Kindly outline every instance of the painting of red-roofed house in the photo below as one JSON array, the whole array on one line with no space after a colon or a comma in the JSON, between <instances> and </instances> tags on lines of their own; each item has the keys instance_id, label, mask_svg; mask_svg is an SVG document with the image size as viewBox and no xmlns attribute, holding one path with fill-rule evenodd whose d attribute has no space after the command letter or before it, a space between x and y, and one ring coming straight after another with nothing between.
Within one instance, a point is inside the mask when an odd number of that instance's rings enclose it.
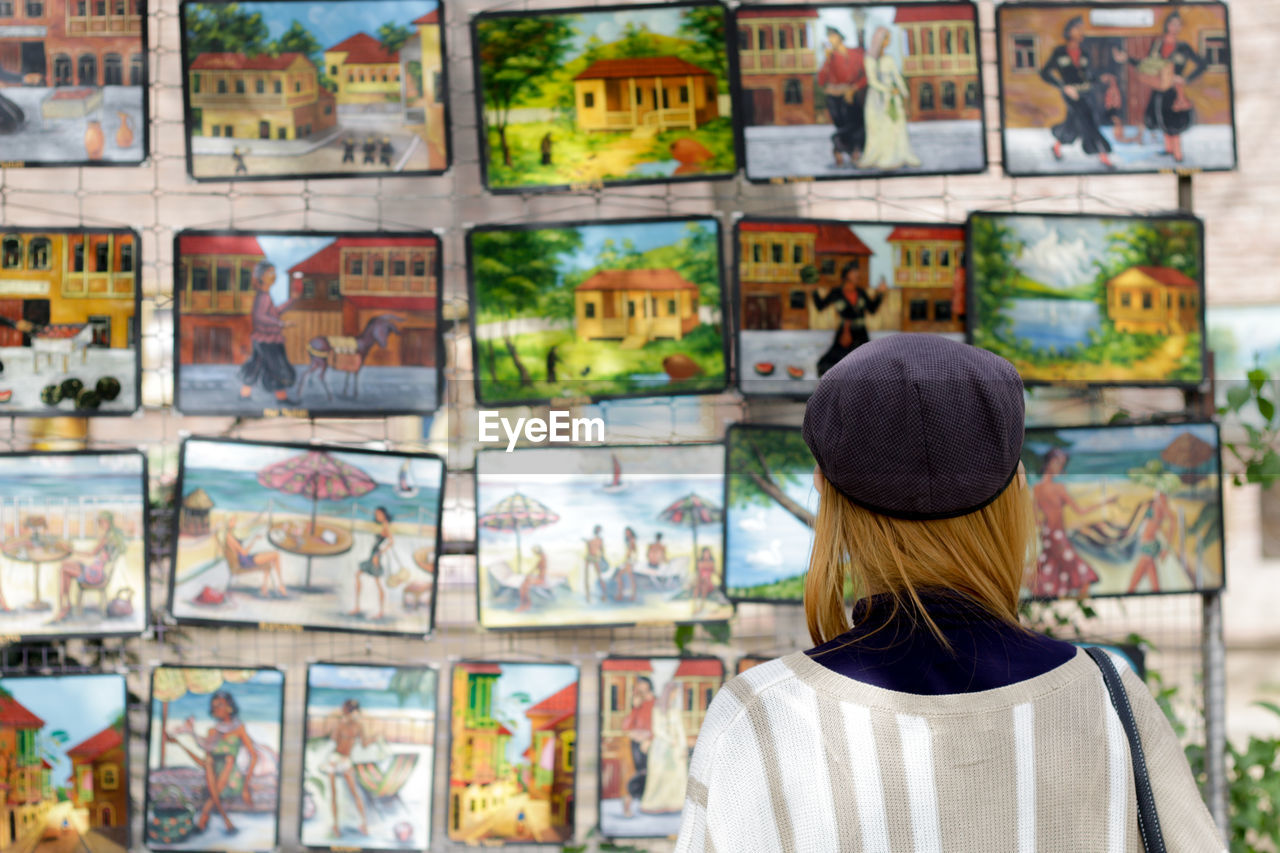
<instances>
[{"instance_id":1,"label":"painting of red-roofed house","mask_svg":"<svg viewBox=\"0 0 1280 853\"><path fill-rule=\"evenodd\" d=\"M379 0L355 5L338 0L265 0L237 4L186 2L181 4L189 170L194 179L234 180L388 174L435 174L448 167L442 8L437 0Z\"/></svg>"},{"instance_id":2,"label":"painting of red-roofed house","mask_svg":"<svg viewBox=\"0 0 1280 853\"><path fill-rule=\"evenodd\" d=\"M451 736L447 828L449 840L471 844L536 843L564 843L574 836L575 781L577 757L578 669L568 664L462 661L454 665L452 676Z\"/></svg>"}]
</instances>

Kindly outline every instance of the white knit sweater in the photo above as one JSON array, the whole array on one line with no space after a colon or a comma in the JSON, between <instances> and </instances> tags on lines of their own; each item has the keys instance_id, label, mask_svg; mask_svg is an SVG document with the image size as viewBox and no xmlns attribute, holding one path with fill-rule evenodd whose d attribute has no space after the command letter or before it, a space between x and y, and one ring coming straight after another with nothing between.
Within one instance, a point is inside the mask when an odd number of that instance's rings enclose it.
<instances>
[{"instance_id":1,"label":"white knit sweater","mask_svg":"<svg viewBox=\"0 0 1280 853\"><path fill-rule=\"evenodd\" d=\"M861 853L1035 853L1142 853L1128 744L1096 664L1081 651L1072 660L1042 675L1012 685L968 694L913 695L864 684L829 670L799 652L756 667L728 682L715 698L703 723L691 764L677 853L770 853L774 851ZM1177 739L1147 688L1126 665L1118 664L1137 719L1166 846L1170 853L1225 853L1224 846L1197 789Z\"/></svg>"}]
</instances>

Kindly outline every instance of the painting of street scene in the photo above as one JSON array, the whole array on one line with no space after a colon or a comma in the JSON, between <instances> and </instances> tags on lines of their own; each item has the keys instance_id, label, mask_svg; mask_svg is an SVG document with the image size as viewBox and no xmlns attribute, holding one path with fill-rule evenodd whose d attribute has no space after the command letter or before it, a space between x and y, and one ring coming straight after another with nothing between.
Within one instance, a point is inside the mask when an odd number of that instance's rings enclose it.
<instances>
[{"instance_id":1,"label":"painting of street scene","mask_svg":"<svg viewBox=\"0 0 1280 853\"><path fill-rule=\"evenodd\" d=\"M83 851L94 853L123 853L130 848L130 811L127 745L126 685L124 676L112 673L39 677L0 677L0 777L4 782L5 795L0 798L0 850L13 853Z\"/></svg>"},{"instance_id":2,"label":"painting of street scene","mask_svg":"<svg viewBox=\"0 0 1280 853\"><path fill-rule=\"evenodd\" d=\"M147 54L144 0L17 0L0 4L0 151L5 167L55 165L135 165L147 157Z\"/></svg>"},{"instance_id":3,"label":"painting of street scene","mask_svg":"<svg viewBox=\"0 0 1280 853\"><path fill-rule=\"evenodd\" d=\"M1031 485L1040 542L1036 562L1028 574L1023 593L1036 599L1183 592L1220 588L1224 582L1223 534L1219 440L1215 424L1192 424L1028 429L1022 459Z\"/></svg>"},{"instance_id":4,"label":"painting of street scene","mask_svg":"<svg viewBox=\"0 0 1280 853\"><path fill-rule=\"evenodd\" d=\"M451 698L449 788L447 808L448 840L473 845L498 846L509 843L561 844L573 838L575 823L575 781L577 760L578 668L569 664L462 661L453 665Z\"/></svg>"},{"instance_id":5,"label":"painting of street scene","mask_svg":"<svg viewBox=\"0 0 1280 853\"><path fill-rule=\"evenodd\" d=\"M972 3L933 3L817 5L745 8L736 12L739 88L747 178L754 180L818 178L841 179L982 171L986 165L976 8Z\"/></svg>"},{"instance_id":6,"label":"painting of street scene","mask_svg":"<svg viewBox=\"0 0 1280 853\"><path fill-rule=\"evenodd\" d=\"M898 331L929 332L964 341L966 304L965 287L965 233L961 225L853 222L825 220L771 220L743 219L736 224L737 256L736 268L739 317L739 385L744 394L806 396L816 388L818 377L861 344Z\"/></svg>"},{"instance_id":7,"label":"painting of street scene","mask_svg":"<svg viewBox=\"0 0 1280 853\"><path fill-rule=\"evenodd\" d=\"M734 612L721 590L723 522L724 450L722 445L669 446L568 447L480 452L477 456L478 541L477 546L479 620L482 626L496 629L724 621Z\"/></svg>"},{"instance_id":8,"label":"painting of street scene","mask_svg":"<svg viewBox=\"0 0 1280 853\"><path fill-rule=\"evenodd\" d=\"M442 5L436 0L376 0L354 4L338 0L254 0L250 2L186 2L181 3L189 171L196 180L237 180L308 177L439 173L448 166Z\"/></svg>"},{"instance_id":9,"label":"painting of street scene","mask_svg":"<svg viewBox=\"0 0 1280 853\"><path fill-rule=\"evenodd\" d=\"M487 187L494 191L731 177L737 170L725 33L726 9L717 3L675 3L671 4L573 10L480 14L473 22L482 167Z\"/></svg>"},{"instance_id":10,"label":"painting of street scene","mask_svg":"<svg viewBox=\"0 0 1280 853\"><path fill-rule=\"evenodd\" d=\"M708 707L724 678L724 664L716 657L670 657L648 658L610 657L601 662L600 746L599 759L599 829L604 838L674 837L679 834L681 814L685 801L690 757Z\"/></svg>"},{"instance_id":11,"label":"painting of street scene","mask_svg":"<svg viewBox=\"0 0 1280 853\"><path fill-rule=\"evenodd\" d=\"M179 484L181 499L170 601L174 618L195 622L284 625L341 630L422 635L432 628L444 465L436 456L302 445L190 439L183 443Z\"/></svg>"},{"instance_id":12,"label":"painting of street scene","mask_svg":"<svg viewBox=\"0 0 1280 853\"><path fill-rule=\"evenodd\" d=\"M972 213L969 225L970 342L1009 359L1029 384L1060 382L1151 385L1197 385L1204 375L1203 228L1199 220L1185 216L1116 217Z\"/></svg>"},{"instance_id":13,"label":"painting of street scene","mask_svg":"<svg viewBox=\"0 0 1280 853\"><path fill-rule=\"evenodd\" d=\"M303 847L375 850L421 850L430 848L437 684L437 673L430 667L312 664L308 669L300 837Z\"/></svg>"},{"instance_id":14,"label":"painting of street scene","mask_svg":"<svg viewBox=\"0 0 1280 853\"><path fill-rule=\"evenodd\" d=\"M140 365L137 322L141 283L138 234L129 230L8 228L0 232L0 415L30 415L48 417L60 415L129 414L138 407L137 381Z\"/></svg>"},{"instance_id":15,"label":"painting of street scene","mask_svg":"<svg viewBox=\"0 0 1280 853\"><path fill-rule=\"evenodd\" d=\"M502 405L575 397L605 398L717 392L726 382L725 340L723 331L719 223L713 218L681 218L518 227L483 227L468 233L468 258L473 294L476 397L485 404Z\"/></svg>"},{"instance_id":16,"label":"painting of street scene","mask_svg":"<svg viewBox=\"0 0 1280 853\"><path fill-rule=\"evenodd\" d=\"M139 635L147 627L147 596L145 494L145 459L138 451L135 452L0 454L0 633L25 637Z\"/></svg>"},{"instance_id":17,"label":"painting of street scene","mask_svg":"<svg viewBox=\"0 0 1280 853\"><path fill-rule=\"evenodd\" d=\"M1226 4L1191 2L1172 8L1164 4L1021 3L1001 5L997 10L1004 165L1009 175L1029 175L1234 169L1236 162L1231 63Z\"/></svg>"},{"instance_id":18,"label":"painting of street scene","mask_svg":"<svg viewBox=\"0 0 1280 853\"><path fill-rule=\"evenodd\" d=\"M430 413L438 405L440 363L439 314L440 255L438 238L430 233L399 235L360 233L220 232L183 231L175 238L176 406L186 414L220 414L257 417L267 414L381 415L395 413Z\"/></svg>"},{"instance_id":19,"label":"painting of street scene","mask_svg":"<svg viewBox=\"0 0 1280 853\"><path fill-rule=\"evenodd\" d=\"M250 853L272 850L278 846L281 732L283 717L284 677L280 670L264 668L185 667L162 665L152 670L145 823L146 847L152 850L224 851Z\"/></svg>"}]
</instances>

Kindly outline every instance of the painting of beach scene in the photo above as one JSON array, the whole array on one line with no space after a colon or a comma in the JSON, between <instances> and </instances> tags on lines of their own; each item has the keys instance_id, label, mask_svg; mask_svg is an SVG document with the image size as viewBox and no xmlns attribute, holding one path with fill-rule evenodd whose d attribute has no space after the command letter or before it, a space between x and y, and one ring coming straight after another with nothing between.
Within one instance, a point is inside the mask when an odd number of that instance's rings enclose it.
<instances>
[{"instance_id":1,"label":"painting of beach scene","mask_svg":"<svg viewBox=\"0 0 1280 853\"><path fill-rule=\"evenodd\" d=\"M477 398L486 405L511 405L571 397L609 398L716 392L726 383L726 360L722 313L720 230L716 218L702 217L477 228L468 233L468 259L474 315L473 346Z\"/></svg>"},{"instance_id":2,"label":"painting of beach scene","mask_svg":"<svg viewBox=\"0 0 1280 853\"><path fill-rule=\"evenodd\" d=\"M285 414L300 417L321 414L348 416L429 413L439 404L442 351L439 334L441 265L438 239L434 234L184 231L175 236L175 333L176 405L183 413L256 417Z\"/></svg>"},{"instance_id":3,"label":"painting of beach scene","mask_svg":"<svg viewBox=\"0 0 1280 853\"><path fill-rule=\"evenodd\" d=\"M928 332L963 341L965 326L965 235L963 226L938 224L743 219L736 224L737 260L735 267L738 311L739 385L745 394L808 396L823 373L863 342L900 331Z\"/></svg>"},{"instance_id":4,"label":"painting of beach scene","mask_svg":"<svg viewBox=\"0 0 1280 853\"><path fill-rule=\"evenodd\" d=\"M569 664L504 662L466 660L453 664L450 719L450 754L447 814L449 840L470 845L499 846L506 844L562 844L573 838L575 825L575 784L578 749L578 668Z\"/></svg>"},{"instance_id":5,"label":"painting of beach scene","mask_svg":"<svg viewBox=\"0 0 1280 853\"><path fill-rule=\"evenodd\" d=\"M1234 169L1236 163L1231 58L1226 4L1188 1L1173 8L1164 4L1012 3L997 7L1000 95L1005 170L1012 176Z\"/></svg>"},{"instance_id":6,"label":"painting of beach scene","mask_svg":"<svg viewBox=\"0 0 1280 853\"><path fill-rule=\"evenodd\" d=\"M1101 217L1097 216L975 213L969 219L969 342L1010 359L1028 384L1063 383L1196 386L1205 375L1203 223L1190 216Z\"/></svg>"},{"instance_id":7,"label":"painting of beach scene","mask_svg":"<svg viewBox=\"0 0 1280 853\"><path fill-rule=\"evenodd\" d=\"M1027 429L1022 460L1031 486L1040 541L1036 562L1028 576L1024 592L1035 599L1187 592L1221 588L1225 584L1219 436L1214 423L1183 424Z\"/></svg>"},{"instance_id":8,"label":"painting of beach scene","mask_svg":"<svg viewBox=\"0 0 1280 853\"><path fill-rule=\"evenodd\" d=\"M163 665L152 670L145 818L146 847L152 850L213 851L237 853L263 853L277 848L281 774L280 759L285 675L280 670L265 668L186 667Z\"/></svg>"},{"instance_id":9,"label":"painting of beach scene","mask_svg":"<svg viewBox=\"0 0 1280 853\"><path fill-rule=\"evenodd\" d=\"M4 733L0 738L0 776L6 781L6 795L0 809L0 851L44 851L65 850L124 851L130 848L131 809L129 796L128 731L125 676L117 674L80 674L39 677L0 677L0 711Z\"/></svg>"},{"instance_id":10,"label":"painting of beach scene","mask_svg":"<svg viewBox=\"0 0 1280 853\"><path fill-rule=\"evenodd\" d=\"M482 173L489 190L526 192L533 189L585 187L731 177L737 170L730 91L729 61L725 36L727 12L719 3L672 3L546 11L481 13L472 22Z\"/></svg>"},{"instance_id":11,"label":"painting of beach scene","mask_svg":"<svg viewBox=\"0 0 1280 853\"><path fill-rule=\"evenodd\" d=\"M434 174L447 168L449 158L443 37L444 11L438 0L374 0L357 4L336 0L252 0L248 2L184 2L180 6L189 173L197 180L232 180Z\"/></svg>"},{"instance_id":12,"label":"painting of beach scene","mask_svg":"<svg viewBox=\"0 0 1280 853\"><path fill-rule=\"evenodd\" d=\"M428 455L303 445L188 438L183 444L179 485L181 505L176 524L176 550L170 594L170 611L179 621L259 625L272 624L338 630L421 635L432 629L444 465L440 458Z\"/></svg>"},{"instance_id":13,"label":"painting of beach scene","mask_svg":"<svg viewBox=\"0 0 1280 853\"><path fill-rule=\"evenodd\" d=\"M477 453L478 542L477 547L479 622L492 629L724 621L734 610L721 591L723 523L724 453L723 445L667 445L494 450Z\"/></svg>"},{"instance_id":14,"label":"painting of beach scene","mask_svg":"<svg viewBox=\"0 0 1280 853\"><path fill-rule=\"evenodd\" d=\"M146 484L145 457L138 451L0 454L0 633L28 638L72 636L141 635L147 624Z\"/></svg>"},{"instance_id":15,"label":"painting of beach scene","mask_svg":"<svg viewBox=\"0 0 1280 853\"><path fill-rule=\"evenodd\" d=\"M428 667L316 663L308 667L300 833L302 846L319 849L422 850L430 847L437 687L436 671Z\"/></svg>"},{"instance_id":16,"label":"painting of beach scene","mask_svg":"<svg viewBox=\"0 0 1280 853\"><path fill-rule=\"evenodd\" d=\"M736 11L739 94L747 178L758 181L812 178L844 179L983 171L986 165L976 7L969 2L817 5L742 8Z\"/></svg>"},{"instance_id":17,"label":"painting of beach scene","mask_svg":"<svg viewBox=\"0 0 1280 853\"><path fill-rule=\"evenodd\" d=\"M724 678L724 664L716 657L653 657L649 658L609 657L600 663L599 829L604 838L662 838L678 836L685 799L690 757L708 707Z\"/></svg>"}]
</instances>

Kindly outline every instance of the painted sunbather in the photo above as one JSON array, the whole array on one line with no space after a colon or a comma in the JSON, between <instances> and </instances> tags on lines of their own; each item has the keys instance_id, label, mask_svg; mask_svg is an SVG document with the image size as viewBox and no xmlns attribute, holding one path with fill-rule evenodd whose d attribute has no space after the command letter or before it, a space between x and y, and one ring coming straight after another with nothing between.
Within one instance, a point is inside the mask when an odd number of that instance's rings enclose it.
<instances>
[{"instance_id":1,"label":"painted sunbather","mask_svg":"<svg viewBox=\"0 0 1280 853\"><path fill-rule=\"evenodd\" d=\"M532 550L536 558L534 569L524 578L520 588L520 601L514 612L526 612L532 607L531 595L533 586L546 587L547 558L545 552L540 545L534 545Z\"/></svg>"},{"instance_id":2,"label":"painted sunbather","mask_svg":"<svg viewBox=\"0 0 1280 853\"><path fill-rule=\"evenodd\" d=\"M281 575L279 554L273 550L261 551L253 553L251 549L258 538L258 534L253 535L247 542L242 542L235 534L235 518L229 515L223 526L222 533L225 544L226 557L233 574L258 570L263 572L260 594L265 597L274 594L280 597L289 597ZM269 588L274 578L274 589Z\"/></svg>"},{"instance_id":3,"label":"painted sunbather","mask_svg":"<svg viewBox=\"0 0 1280 853\"><path fill-rule=\"evenodd\" d=\"M212 813L215 809L224 821L226 834L231 834L237 831L226 810L226 801L239 796L247 806L253 807L252 778L259 759L258 750L239 717L239 708L233 696L228 691L217 691L210 696L209 713L215 722L202 738L195 734L194 720L189 718L180 726L163 734L165 741L178 747L204 772L207 793L194 824L202 833L207 827ZM199 751L189 748L177 738L177 734L190 734L195 740ZM246 752L247 764L243 771L236 762L242 748Z\"/></svg>"}]
</instances>

